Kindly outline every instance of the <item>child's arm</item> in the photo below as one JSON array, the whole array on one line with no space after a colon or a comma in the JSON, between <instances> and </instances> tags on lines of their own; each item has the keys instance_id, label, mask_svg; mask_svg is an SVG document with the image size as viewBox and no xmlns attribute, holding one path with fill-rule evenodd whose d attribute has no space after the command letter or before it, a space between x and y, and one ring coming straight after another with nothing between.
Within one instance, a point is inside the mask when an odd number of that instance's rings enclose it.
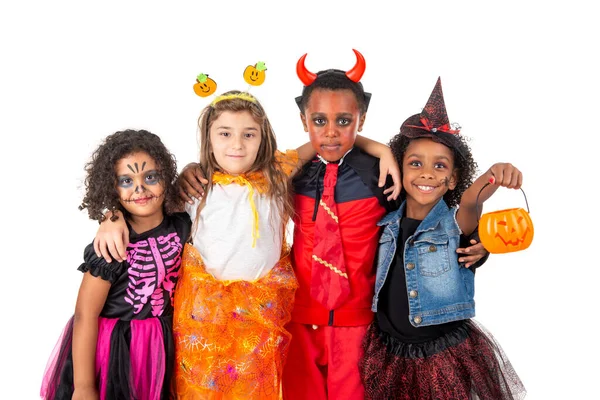
<instances>
[{"instance_id":1,"label":"child's arm","mask_svg":"<svg viewBox=\"0 0 600 400\"><path fill-rule=\"evenodd\" d=\"M126 259L126 249L129 242L129 232L123 216L120 211L116 211L119 217L116 221L111 221L112 212L110 210L106 215L105 220L100 225L94 241L94 248L95 252L98 257L103 257L108 263L112 262L111 255L116 260L120 262Z\"/></svg>"},{"instance_id":2,"label":"child's arm","mask_svg":"<svg viewBox=\"0 0 600 400\"><path fill-rule=\"evenodd\" d=\"M204 193L204 188L208 183L204 173L199 163L194 162L186 165L180 173L176 182L176 186L179 191L180 198L184 201L190 204L194 205L194 199L200 199Z\"/></svg>"},{"instance_id":3,"label":"child's arm","mask_svg":"<svg viewBox=\"0 0 600 400\"><path fill-rule=\"evenodd\" d=\"M317 154L312 145L310 141L301 146L296 149L298 156L298 168L291 174L291 178L292 177L308 162L315 158L316 154Z\"/></svg>"},{"instance_id":4,"label":"child's arm","mask_svg":"<svg viewBox=\"0 0 600 400\"><path fill-rule=\"evenodd\" d=\"M481 214L482 204L494 194L498 187L503 186L508 188L519 189L522 184L522 173L510 163L497 163L477 179L463 194L457 214L457 222L464 235L470 235L476 229ZM485 189L481 190L488 182L489 184ZM476 199L479 193L479 200Z\"/></svg>"},{"instance_id":5,"label":"child's arm","mask_svg":"<svg viewBox=\"0 0 600 400\"><path fill-rule=\"evenodd\" d=\"M79 290L74 317L72 351L73 355L74 389L73 399L84 398L97 398L98 394L96 384L95 362L98 333L98 318L106 300L111 284L107 281L86 272L83 277L82 283Z\"/></svg>"},{"instance_id":6,"label":"child's arm","mask_svg":"<svg viewBox=\"0 0 600 400\"><path fill-rule=\"evenodd\" d=\"M464 267L468 268L472 266L476 268L482 265L486 262L489 255L489 253L478 240L477 236L477 240L472 238L469 241L470 246L458 248L456 251L458 255L458 262L464 264ZM473 232L474 235L477 232Z\"/></svg>"},{"instance_id":7,"label":"child's arm","mask_svg":"<svg viewBox=\"0 0 600 400\"><path fill-rule=\"evenodd\" d=\"M386 145L367 138L357 134L355 145L371 155L380 159L380 166L379 187L383 187L386 181L387 175L391 175L394 185L391 187L384 190L384 194L392 193L388 197L388 201L397 199L401 191L402 186L399 167L397 161L392 153L390 148Z\"/></svg>"}]
</instances>

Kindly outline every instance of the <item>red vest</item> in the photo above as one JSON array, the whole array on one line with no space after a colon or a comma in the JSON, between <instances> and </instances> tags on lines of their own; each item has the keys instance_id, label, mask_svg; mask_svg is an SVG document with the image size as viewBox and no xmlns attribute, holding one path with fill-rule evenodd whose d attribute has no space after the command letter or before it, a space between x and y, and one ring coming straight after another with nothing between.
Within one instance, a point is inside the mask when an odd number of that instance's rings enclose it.
<instances>
[{"instance_id":1,"label":"red vest","mask_svg":"<svg viewBox=\"0 0 600 400\"><path fill-rule=\"evenodd\" d=\"M368 324L373 320L374 314L371 309L374 292L376 267L375 256L381 231L376 223L386 214L386 209L380 204L380 200L374 195L372 185L367 186L354 170L347 165L341 164L335 189L339 223L347 273L349 278L351 293L347 301L335 310L329 310L312 298L310 293L314 231L313 217L315 208L314 185L319 184L322 192L322 178L314 180L301 177L295 183L296 194L295 201L294 236L292 250L292 263L299 285L296 294L294 308L292 314L292 321L305 324L340 326L355 326ZM373 183L378 179L373 171ZM310 175L310 171L304 170L305 175ZM310 166L306 169L314 169L316 165Z\"/></svg>"}]
</instances>

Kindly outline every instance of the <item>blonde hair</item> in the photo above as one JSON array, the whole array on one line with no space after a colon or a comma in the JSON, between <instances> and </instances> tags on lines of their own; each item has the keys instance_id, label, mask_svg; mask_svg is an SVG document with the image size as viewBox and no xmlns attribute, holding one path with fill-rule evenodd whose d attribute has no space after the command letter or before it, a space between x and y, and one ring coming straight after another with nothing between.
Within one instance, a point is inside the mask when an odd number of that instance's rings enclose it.
<instances>
[{"instance_id":1,"label":"blonde hair","mask_svg":"<svg viewBox=\"0 0 600 400\"><path fill-rule=\"evenodd\" d=\"M210 137L210 129L214 121L219 118L222 113L227 111L236 113L246 111L250 113L256 123L260 126L261 141L255 162L246 173L255 172L262 172L268 184L267 197L275 200L279 207L281 220L285 222L293 216L294 208L289 177L280 168L275 156L277 145L275 134L264 109L258 100L249 93L233 90L219 96L209 105L204 108L198 120L200 145L200 164L209 182L206 189L207 191L211 190L213 185L212 178L213 174L220 169L213 153ZM195 225L196 225L201 211L205 204L207 195L204 195L197 209Z\"/></svg>"}]
</instances>

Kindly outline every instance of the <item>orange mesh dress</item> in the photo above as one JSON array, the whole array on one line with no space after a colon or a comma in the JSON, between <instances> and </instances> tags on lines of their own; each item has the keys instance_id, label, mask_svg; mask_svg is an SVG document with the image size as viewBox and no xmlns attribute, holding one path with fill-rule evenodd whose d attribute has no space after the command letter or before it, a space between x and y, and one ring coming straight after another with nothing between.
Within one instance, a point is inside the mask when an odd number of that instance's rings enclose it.
<instances>
[{"instance_id":1,"label":"orange mesh dress","mask_svg":"<svg viewBox=\"0 0 600 400\"><path fill-rule=\"evenodd\" d=\"M264 195L266 182L261 174L254 173L235 177L215 172L212 188L207 195L207 204L199 217L193 245L185 244L182 266L174 300L174 337L176 349L175 388L178 399L280 399L282 370L291 336L283 327L290 319L297 282L290 263L289 252L283 237L284 228L275 202ZM297 163L297 153L278 153L281 167L288 175Z\"/></svg>"}]
</instances>

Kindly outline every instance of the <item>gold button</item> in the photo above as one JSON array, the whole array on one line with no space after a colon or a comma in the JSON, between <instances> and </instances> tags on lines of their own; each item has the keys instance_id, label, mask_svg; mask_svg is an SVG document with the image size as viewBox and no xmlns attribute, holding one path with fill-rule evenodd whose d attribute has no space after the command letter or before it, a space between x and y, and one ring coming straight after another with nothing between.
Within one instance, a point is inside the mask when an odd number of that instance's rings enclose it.
<instances>
[{"instance_id":1,"label":"gold button","mask_svg":"<svg viewBox=\"0 0 600 400\"><path fill-rule=\"evenodd\" d=\"M417 297L417 293L418 294L416 290L412 290L409 292L409 296L412 298L413 298Z\"/></svg>"},{"instance_id":2,"label":"gold button","mask_svg":"<svg viewBox=\"0 0 600 400\"><path fill-rule=\"evenodd\" d=\"M406 266L407 269L409 270L413 270L415 268L415 264L413 263L408 263Z\"/></svg>"},{"instance_id":3,"label":"gold button","mask_svg":"<svg viewBox=\"0 0 600 400\"><path fill-rule=\"evenodd\" d=\"M312 328L313 330L317 330L318 329L318 325L314 325L313 323Z\"/></svg>"},{"instance_id":4,"label":"gold button","mask_svg":"<svg viewBox=\"0 0 600 400\"><path fill-rule=\"evenodd\" d=\"M437 250L435 245L430 245L429 247L429 251L431 252L435 252Z\"/></svg>"},{"instance_id":5,"label":"gold button","mask_svg":"<svg viewBox=\"0 0 600 400\"><path fill-rule=\"evenodd\" d=\"M415 322L413 323L420 324L422 322L422 318L420 316L416 316L417 317L414 317L413 321Z\"/></svg>"}]
</instances>

